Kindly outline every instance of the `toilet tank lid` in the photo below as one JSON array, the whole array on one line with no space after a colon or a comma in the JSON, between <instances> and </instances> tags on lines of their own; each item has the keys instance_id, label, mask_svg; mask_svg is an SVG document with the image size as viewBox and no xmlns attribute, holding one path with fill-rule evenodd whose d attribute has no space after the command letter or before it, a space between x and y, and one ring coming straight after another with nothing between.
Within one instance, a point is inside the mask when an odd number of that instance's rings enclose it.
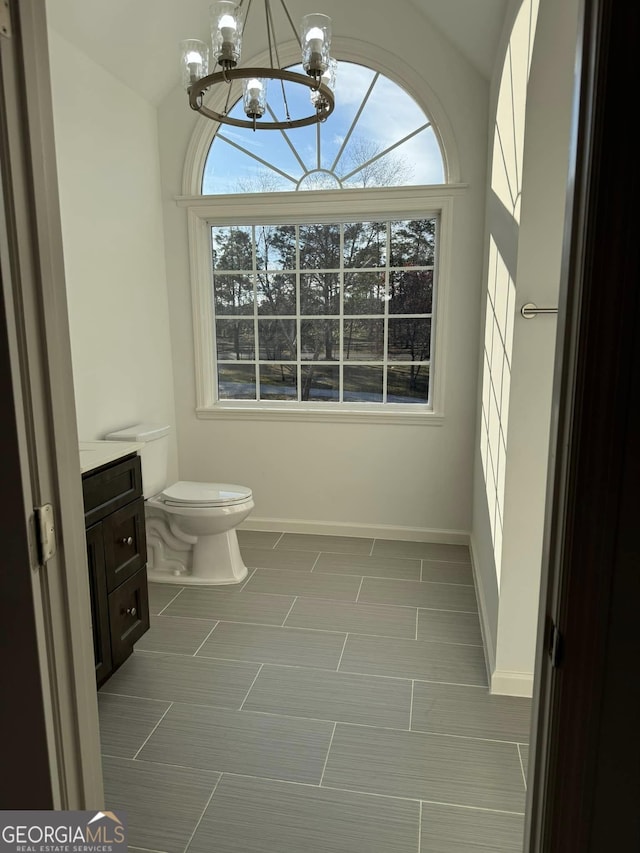
<instances>
[{"instance_id":1,"label":"toilet tank lid","mask_svg":"<svg viewBox=\"0 0 640 853\"><path fill-rule=\"evenodd\" d=\"M112 432L105 436L105 440L140 442L148 442L153 441L167 435L170 429L169 425L162 425L150 423L139 423L118 431Z\"/></svg>"}]
</instances>

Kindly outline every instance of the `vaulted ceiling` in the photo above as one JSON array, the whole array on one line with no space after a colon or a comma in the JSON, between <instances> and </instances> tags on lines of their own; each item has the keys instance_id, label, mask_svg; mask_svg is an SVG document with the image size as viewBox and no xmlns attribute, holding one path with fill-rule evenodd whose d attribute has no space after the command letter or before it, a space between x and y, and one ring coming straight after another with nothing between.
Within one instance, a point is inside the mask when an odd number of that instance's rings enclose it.
<instances>
[{"instance_id":1,"label":"vaulted ceiling","mask_svg":"<svg viewBox=\"0 0 640 853\"><path fill-rule=\"evenodd\" d=\"M158 104L177 83L177 44L182 38L191 37L207 38L210 0L86 0L47 0L47 12L49 23L59 34L93 58L100 65L152 103ZM491 78L497 46L508 6L518 0L406 0L428 19L429 23L451 42L485 79ZM362 0L364 16L371 0ZM321 0L317 4L318 10L324 9ZM357 0L344 0L351 4Z\"/></svg>"}]
</instances>

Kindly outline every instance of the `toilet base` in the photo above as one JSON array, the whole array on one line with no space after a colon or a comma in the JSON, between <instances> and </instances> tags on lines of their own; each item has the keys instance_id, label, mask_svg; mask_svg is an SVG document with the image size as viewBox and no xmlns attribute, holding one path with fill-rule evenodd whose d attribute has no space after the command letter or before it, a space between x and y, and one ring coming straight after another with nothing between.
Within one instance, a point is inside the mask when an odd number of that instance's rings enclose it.
<instances>
[{"instance_id":1,"label":"toilet base","mask_svg":"<svg viewBox=\"0 0 640 853\"><path fill-rule=\"evenodd\" d=\"M235 529L224 532L207 536L199 536L193 547L190 569L177 568L180 564L173 560L176 569L164 568L156 568L150 563L147 568L148 581L184 586L199 585L225 585L238 584L247 578L248 570L242 559Z\"/></svg>"},{"instance_id":2,"label":"toilet base","mask_svg":"<svg viewBox=\"0 0 640 853\"><path fill-rule=\"evenodd\" d=\"M246 579L248 575L248 570L244 577L237 580L216 581L205 578L195 577L187 573L176 576L163 571L147 568L147 579L149 583L168 584L172 584L181 587L195 586L197 585L204 586L225 585L237 584Z\"/></svg>"},{"instance_id":3,"label":"toilet base","mask_svg":"<svg viewBox=\"0 0 640 853\"><path fill-rule=\"evenodd\" d=\"M206 536L199 536L193 548L192 582L199 583L225 584L238 583L247 577L248 571L242 559L237 539L236 529L232 529L223 533Z\"/></svg>"}]
</instances>

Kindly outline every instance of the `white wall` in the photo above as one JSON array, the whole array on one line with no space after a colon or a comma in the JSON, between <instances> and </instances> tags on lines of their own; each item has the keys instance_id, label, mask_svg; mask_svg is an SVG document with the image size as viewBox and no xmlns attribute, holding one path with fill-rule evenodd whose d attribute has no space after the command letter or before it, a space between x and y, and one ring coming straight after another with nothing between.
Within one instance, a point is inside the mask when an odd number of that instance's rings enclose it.
<instances>
[{"instance_id":1,"label":"white wall","mask_svg":"<svg viewBox=\"0 0 640 853\"><path fill-rule=\"evenodd\" d=\"M401 535L438 536L427 531L469 531L470 524L477 365L478 317L480 306L487 125L488 85L440 33L430 30L424 17L406 0L397 2L393 12L403 27L388 27L388 5L377 0L362 14L362 5L329 0L322 7L333 19L338 58L367 61L408 88L443 127L450 128L458 149L452 160L461 180L470 186L455 206L453 267L448 298L448 327L437 330L445 336L445 425L435 427L400 425L198 420L195 413L194 364L186 212L175 205L174 198L181 194L184 159L195 122L207 121L190 115L185 94L177 88L160 104L159 119L167 260L181 477L239 482L251 486L257 503L251 520L270 519L274 525L320 522L348 532L368 532L367 525L402 528ZM300 3L294 2L291 9L294 19L299 15ZM245 56L251 56L251 44L245 44Z\"/></svg>"},{"instance_id":2,"label":"white wall","mask_svg":"<svg viewBox=\"0 0 640 853\"><path fill-rule=\"evenodd\" d=\"M49 35L57 161L79 440L102 439L107 432L143 420L174 424L173 378L169 326L159 173L159 158L156 110L53 31ZM175 429L172 445L172 470L176 471Z\"/></svg>"},{"instance_id":3,"label":"white wall","mask_svg":"<svg viewBox=\"0 0 640 853\"><path fill-rule=\"evenodd\" d=\"M509 449L506 473L504 527L495 674L491 685L497 689L522 673L531 678L534 669L547 480L556 326L556 318L542 316L530 321L515 313L509 429ZM531 71L527 108L520 238L518 252L517 287L517 307L531 301L542 307L558 305L573 106L575 53L579 0L570 0L561 4L541 0Z\"/></svg>"},{"instance_id":4,"label":"white wall","mask_svg":"<svg viewBox=\"0 0 640 853\"><path fill-rule=\"evenodd\" d=\"M521 92L526 90L526 129L517 175L523 192L511 208L506 200L501 158L494 158L488 199L487 288L483 325L487 332L482 346L484 363L479 401L479 424L476 451L472 545L488 656L492 672L492 692L532 695L547 471L556 322L554 316L525 320L518 314L523 303L533 302L542 307L557 306L565 208L578 8L574 0L559 7L549 0L541 0L528 84L514 72L513 56L507 51L504 65L507 82L514 79ZM499 352L502 405L486 406L496 388L496 355L486 358L490 327L495 331L495 290L500 281L506 282L508 323L504 352ZM497 94L501 79L495 78L496 126L501 132L496 148L504 153L503 140L508 137L509 119L500 113L501 99ZM506 450L497 480L492 478L494 436L500 432L499 451ZM514 32L528 20L532 0L524 0ZM510 126L517 129L519 120L516 114ZM497 525L490 515L495 512L501 523ZM497 276L492 261L497 254Z\"/></svg>"}]
</instances>

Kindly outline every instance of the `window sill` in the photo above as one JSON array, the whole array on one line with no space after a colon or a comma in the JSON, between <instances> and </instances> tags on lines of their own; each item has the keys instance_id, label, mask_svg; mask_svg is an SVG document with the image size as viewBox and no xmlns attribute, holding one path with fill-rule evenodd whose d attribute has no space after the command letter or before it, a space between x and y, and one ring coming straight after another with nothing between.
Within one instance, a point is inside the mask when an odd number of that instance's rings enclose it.
<instances>
[{"instance_id":1,"label":"window sill","mask_svg":"<svg viewBox=\"0 0 640 853\"><path fill-rule=\"evenodd\" d=\"M196 418L204 420L240 420L300 422L349 423L384 424L401 424L417 426L442 426L444 422L444 415L428 411L375 411L324 409L289 409L264 407L252 408L236 406L202 407L196 409Z\"/></svg>"}]
</instances>

